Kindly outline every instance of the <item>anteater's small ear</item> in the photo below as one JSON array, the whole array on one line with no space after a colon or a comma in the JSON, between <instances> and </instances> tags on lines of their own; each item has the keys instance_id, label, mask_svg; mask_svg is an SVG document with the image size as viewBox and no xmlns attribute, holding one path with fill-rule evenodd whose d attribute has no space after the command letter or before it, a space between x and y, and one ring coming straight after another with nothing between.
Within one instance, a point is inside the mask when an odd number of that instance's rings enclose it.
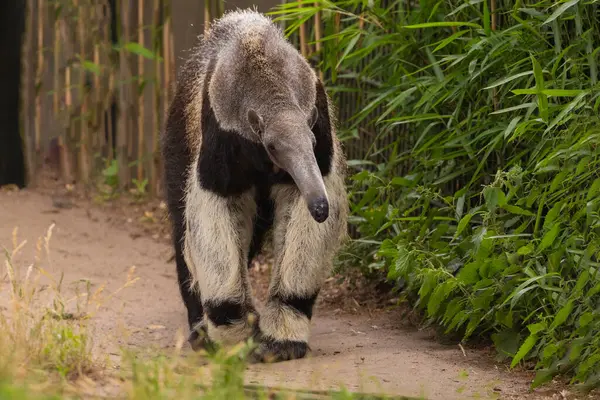
<instances>
[{"instance_id":1,"label":"anteater's small ear","mask_svg":"<svg viewBox=\"0 0 600 400\"><path fill-rule=\"evenodd\" d=\"M255 110L251 109L250 109L247 114L248 121L253 132L258 138L262 138L262 134L264 133L264 123L263 118L259 116Z\"/></svg>"},{"instance_id":2,"label":"anteater's small ear","mask_svg":"<svg viewBox=\"0 0 600 400\"><path fill-rule=\"evenodd\" d=\"M318 110L316 106L313 106L312 111L311 109L311 114L310 118L308 122L311 129L313 128L317 121L319 116Z\"/></svg>"}]
</instances>

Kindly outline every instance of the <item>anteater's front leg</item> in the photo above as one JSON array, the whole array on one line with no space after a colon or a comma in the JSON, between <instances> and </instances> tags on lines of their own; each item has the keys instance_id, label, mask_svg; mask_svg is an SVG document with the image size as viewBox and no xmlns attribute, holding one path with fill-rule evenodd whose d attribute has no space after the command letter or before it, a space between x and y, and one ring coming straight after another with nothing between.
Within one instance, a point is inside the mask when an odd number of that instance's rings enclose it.
<instances>
[{"instance_id":1,"label":"anteater's front leg","mask_svg":"<svg viewBox=\"0 0 600 400\"><path fill-rule=\"evenodd\" d=\"M304 357L309 349L310 323L314 304L323 282L331 271L333 258L346 234L347 202L343 179L340 175L333 173L324 179L329 199L329 217L324 223L318 223L312 218L303 199L295 186L289 185L275 186L273 190L275 205L274 249L276 258L272 274L267 303L260 319L260 347L253 353L253 361L274 362Z\"/></svg>"},{"instance_id":2,"label":"anteater's front leg","mask_svg":"<svg viewBox=\"0 0 600 400\"><path fill-rule=\"evenodd\" d=\"M204 310L203 326L197 328L206 330L211 341L223 344L230 344L245 340L257 330L258 318L252 299L247 274L247 260L252 231L252 223L256 208L253 191L232 197L224 197L201 188L196 181L187 189L186 232L184 246L185 258L194 280L193 285L200 291Z\"/></svg>"}]
</instances>

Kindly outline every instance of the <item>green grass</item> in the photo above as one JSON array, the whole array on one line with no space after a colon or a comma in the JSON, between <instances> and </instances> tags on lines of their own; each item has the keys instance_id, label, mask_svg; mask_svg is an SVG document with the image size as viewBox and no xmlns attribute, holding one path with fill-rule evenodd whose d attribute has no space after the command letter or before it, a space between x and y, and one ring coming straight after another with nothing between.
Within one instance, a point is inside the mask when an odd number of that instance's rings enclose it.
<instances>
[{"instance_id":1,"label":"green grass","mask_svg":"<svg viewBox=\"0 0 600 400\"><path fill-rule=\"evenodd\" d=\"M294 33L299 24L321 11L325 29L319 65L341 110L355 97L357 113L342 121L342 136L350 145L357 132L374 131L377 135L364 159L350 161L356 172L351 178L352 222L360 234L340 260L351 265L359 265L367 272L381 272L403 292L407 300L422 311L427 323L441 325L448 333L458 332L464 340L489 337L512 366L520 365L538 370L533 386L538 386L558 375L566 376L582 390L600 386L600 157L600 90L597 65L600 51L600 1L473 1L441 0L403 1L318 0L284 3L274 14L288 22L288 34ZM335 32L335 15L341 15L341 30Z\"/></svg>"}]
</instances>

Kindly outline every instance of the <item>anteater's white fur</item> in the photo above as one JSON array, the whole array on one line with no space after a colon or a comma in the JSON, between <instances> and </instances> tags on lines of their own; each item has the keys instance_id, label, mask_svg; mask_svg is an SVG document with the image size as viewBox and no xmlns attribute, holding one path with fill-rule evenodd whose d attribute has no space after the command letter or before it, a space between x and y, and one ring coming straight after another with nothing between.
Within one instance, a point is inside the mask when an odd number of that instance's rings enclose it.
<instances>
[{"instance_id":1,"label":"anteater's white fur","mask_svg":"<svg viewBox=\"0 0 600 400\"><path fill-rule=\"evenodd\" d=\"M192 286L198 288L204 301L209 300L214 304L234 300L242 304L252 305L251 293L247 273L247 260L253 225L252 218L256 211L253 190L234 198L224 198L201 188L196 174L191 173L186 192L186 232L184 238L184 256L193 278ZM251 324L244 320L229 326L215 327L205 315L204 321L208 329L208 334L213 340L225 343L237 342L249 336L252 330Z\"/></svg>"},{"instance_id":2,"label":"anteater's white fur","mask_svg":"<svg viewBox=\"0 0 600 400\"><path fill-rule=\"evenodd\" d=\"M186 193L184 256L203 301L219 302L234 299L246 304L252 304L247 274L247 253L252 235L252 219L256 210L253 190L235 198L223 198L202 189L195 173L202 136L200 124L204 78L209 60L216 57L217 62L207 91L217 119L222 128L236 131L254 141L246 115L248 106L253 107L267 119L273 117L269 111L282 99L273 94L293 95L302 112L309 116L316 100L315 83L318 78L305 60L299 61L297 50L283 40L282 32L266 17L250 11L234 11L217 21L189 62L195 63L196 77L188 82L195 96L186 106L186 120L189 145L194 154L194 162L191 166ZM331 269L332 259L346 233L347 201L344 185L345 163L335 132L333 113L330 108L334 146L331 172L324 180L329 200L329 218L320 225L309 214L305 201L294 186L275 186L271 193L276 205L274 232L274 247L276 258L269 294L314 296ZM270 302L260 317L260 328L265 335L274 339L309 341L309 320L288 308ZM223 342L237 341L251 334L251 325L246 320L225 328L217 327L205 319L211 339ZM249 69L261 78L263 85L251 86L243 78ZM210 33L225 27L221 32L235 32L238 40L231 40L232 33L223 43L223 36L215 38ZM288 79L283 82L272 71L287 71ZM276 55L275 58L248 57L251 63L243 55ZM255 100L251 105L244 103L248 97Z\"/></svg>"},{"instance_id":3,"label":"anteater's white fur","mask_svg":"<svg viewBox=\"0 0 600 400\"><path fill-rule=\"evenodd\" d=\"M322 224L315 222L311 217L298 190L290 187L278 186L273 187L272 195L278 207L275 216L274 248L276 256L269 292L269 299L278 293L283 297L294 295L308 297L315 294L331 271L333 258L346 234L346 223L348 206L343 177L339 170L341 165L339 157L341 152L338 146L334 155L332 172L324 179L327 192L329 193L330 217ZM263 334L277 340L285 340L308 341L310 327L308 318L285 307L278 307L278 304L267 304L266 310L261 314L260 327Z\"/></svg>"}]
</instances>

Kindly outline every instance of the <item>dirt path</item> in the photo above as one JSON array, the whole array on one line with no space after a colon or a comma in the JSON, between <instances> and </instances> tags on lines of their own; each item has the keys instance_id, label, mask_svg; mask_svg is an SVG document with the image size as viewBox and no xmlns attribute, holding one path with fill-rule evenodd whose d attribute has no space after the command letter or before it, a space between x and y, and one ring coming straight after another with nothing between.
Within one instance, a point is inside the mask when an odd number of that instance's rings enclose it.
<instances>
[{"instance_id":1,"label":"dirt path","mask_svg":"<svg viewBox=\"0 0 600 400\"><path fill-rule=\"evenodd\" d=\"M106 292L112 292L123 285L132 266L136 267L135 273L139 280L110 298L95 317L95 349L98 355L109 355L118 365L119 347L143 349L174 347L178 330L185 333L185 315L177 287L174 264L170 262L171 252L162 234L140 235L114 215L95 207L77 202L70 208L57 208L48 194L24 190L19 192L0 192L0 246L11 247L13 229L18 226L18 239L29 241L17 261L21 266L30 263L33 258L36 240L45 234L51 224L55 224L50 242L52 264L47 268L56 276L63 272L65 285L84 280L90 280L92 292L106 284ZM431 336L402 323L396 312L381 311L368 315L356 315L319 303L315 314L311 344L314 353L307 359L269 365L250 365L247 374L248 383L299 388L326 389L344 385L347 389L411 396L423 395L429 399L499 398L528 398L527 380L532 376L507 371L504 366L494 365L490 354L465 348L465 353L456 345L444 346L435 342ZM255 271L255 281L265 281L265 277Z\"/></svg>"}]
</instances>

